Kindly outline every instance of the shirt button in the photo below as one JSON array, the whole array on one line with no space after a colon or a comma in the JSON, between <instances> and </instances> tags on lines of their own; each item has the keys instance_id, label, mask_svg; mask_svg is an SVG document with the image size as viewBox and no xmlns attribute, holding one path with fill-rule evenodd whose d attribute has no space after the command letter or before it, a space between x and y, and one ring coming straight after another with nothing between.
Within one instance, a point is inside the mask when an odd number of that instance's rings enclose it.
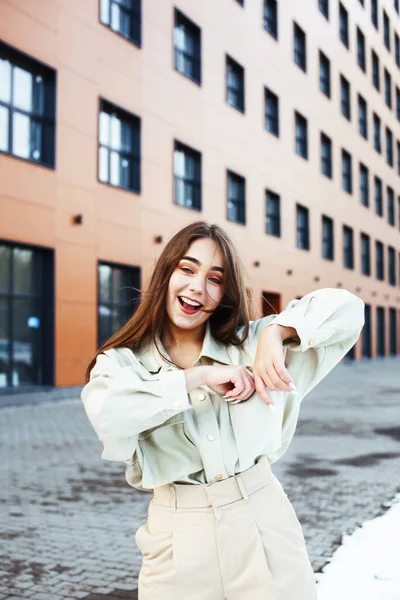
<instances>
[{"instance_id":1,"label":"shirt button","mask_svg":"<svg viewBox=\"0 0 400 600\"><path fill-rule=\"evenodd\" d=\"M170 372L174 370L172 368L168 368L167 371Z\"/></svg>"},{"instance_id":2,"label":"shirt button","mask_svg":"<svg viewBox=\"0 0 400 600\"><path fill-rule=\"evenodd\" d=\"M182 404L178 401L174 401L173 403L173 407L175 408L179 408L181 405Z\"/></svg>"},{"instance_id":3,"label":"shirt button","mask_svg":"<svg viewBox=\"0 0 400 600\"><path fill-rule=\"evenodd\" d=\"M204 401L206 398L206 394L203 393L199 395L199 399L200 401Z\"/></svg>"},{"instance_id":4,"label":"shirt button","mask_svg":"<svg viewBox=\"0 0 400 600\"><path fill-rule=\"evenodd\" d=\"M217 481L221 481L223 479L223 475L220 474L215 477L215 478Z\"/></svg>"},{"instance_id":5,"label":"shirt button","mask_svg":"<svg viewBox=\"0 0 400 600\"><path fill-rule=\"evenodd\" d=\"M208 433L207 438L210 441L214 441L215 439L215 435L213 434L209 434Z\"/></svg>"},{"instance_id":6,"label":"shirt button","mask_svg":"<svg viewBox=\"0 0 400 600\"><path fill-rule=\"evenodd\" d=\"M311 347L312 346L315 344L315 339L313 338L312 337L309 341L308 345Z\"/></svg>"}]
</instances>

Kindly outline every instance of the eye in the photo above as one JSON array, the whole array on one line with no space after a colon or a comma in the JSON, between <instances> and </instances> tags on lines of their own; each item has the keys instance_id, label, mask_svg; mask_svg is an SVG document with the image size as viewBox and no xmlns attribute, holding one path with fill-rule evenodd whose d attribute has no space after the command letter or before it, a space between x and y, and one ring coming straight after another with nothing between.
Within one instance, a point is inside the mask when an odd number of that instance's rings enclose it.
<instances>
[{"instance_id":1,"label":"eye","mask_svg":"<svg viewBox=\"0 0 400 600\"><path fill-rule=\"evenodd\" d=\"M181 270L185 272L187 272L193 274L193 271L189 268L184 266L180 268L182 269Z\"/></svg>"},{"instance_id":2,"label":"eye","mask_svg":"<svg viewBox=\"0 0 400 600\"><path fill-rule=\"evenodd\" d=\"M215 283L219 285L221 285L222 281L220 279L211 277L210 280Z\"/></svg>"}]
</instances>

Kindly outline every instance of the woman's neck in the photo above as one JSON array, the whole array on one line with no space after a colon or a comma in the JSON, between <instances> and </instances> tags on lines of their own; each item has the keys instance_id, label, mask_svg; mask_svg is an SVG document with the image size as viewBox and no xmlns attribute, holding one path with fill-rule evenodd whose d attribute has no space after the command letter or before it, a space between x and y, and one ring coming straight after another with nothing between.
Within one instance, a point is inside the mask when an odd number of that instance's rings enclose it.
<instances>
[{"instance_id":1,"label":"woman's neck","mask_svg":"<svg viewBox=\"0 0 400 600\"><path fill-rule=\"evenodd\" d=\"M205 331L205 324L204 324L193 330L184 330L170 323L169 326L165 327L163 334L161 336L161 341L166 350L177 350L181 348L197 348L201 349L203 343Z\"/></svg>"}]
</instances>

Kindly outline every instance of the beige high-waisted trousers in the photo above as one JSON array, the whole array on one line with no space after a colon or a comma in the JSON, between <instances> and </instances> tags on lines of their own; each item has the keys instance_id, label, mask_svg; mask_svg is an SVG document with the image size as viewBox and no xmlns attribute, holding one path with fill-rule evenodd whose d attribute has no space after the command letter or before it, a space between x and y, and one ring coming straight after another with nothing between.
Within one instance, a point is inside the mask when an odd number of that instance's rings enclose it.
<instances>
[{"instance_id":1,"label":"beige high-waisted trousers","mask_svg":"<svg viewBox=\"0 0 400 600\"><path fill-rule=\"evenodd\" d=\"M315 578L306 550L302 529L294 510L281 485L272 472L266 459L261 459L256 465L237 476L208 485L173 484L156 488L149 506L148 522L140 527L136 535L136 542L143 556L143 562L139 577L139 600L317 600Z\"/></svg>"}]
</instances>

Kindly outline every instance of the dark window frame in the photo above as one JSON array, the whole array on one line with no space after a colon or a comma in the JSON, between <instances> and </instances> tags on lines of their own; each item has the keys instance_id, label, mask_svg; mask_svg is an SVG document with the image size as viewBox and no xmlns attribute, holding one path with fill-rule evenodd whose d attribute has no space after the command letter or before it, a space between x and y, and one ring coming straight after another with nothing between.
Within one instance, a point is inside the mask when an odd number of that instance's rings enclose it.
<instances>
[{"instance_id":1,"label":"dark window frame","mask_svg":"<svg viewBox=\"0 0 400 600\"><path fill-rule=\"evenodd\" d=\"M360 234L361 264L361 273L366 276L371 276L371 243L370 236L362 231Z\"/></svg>"},{"instance_id":2,"label":"dark window frame","mask_svg":"<svg viewBox=\"0 0 400 600\"><path fill-rule=\"evenodd\" d=\"M383 186L381 178L375 175L374 180L374 196L375 208L375 212L378 216L383 217Z\"/></svg>"},{"instance_id":3,"label":"dark window frame","mask_svg":"<svg viewBox=\"0 0 400 600\"><path fill-rule=\"evenodd\" d=\"M400 38L396 31L394 33L394 52L396 65L400 68Z\"/></svg>"},{"instance_id":4,"label":"dark window frame","mask_svg":"<svg viewBox=\"0 0 400 600\"><path fill-rule=\"evenodd\" d=\"M296 154L302 157L303 159L308 160L308 121L302 114L295 110L295 146Z\"/></svg>"},{"instance_id":5,"label":"dark window frame","mask_svg":"<svg viewBox=\"0 0 400 600\"><path fill-rule=\"evenodd\" d=\"M373 49L371 49L371 53L372 75L372 81L373 85L377 91L380 91L380 62L379 57Z\"/></svg>"},{"instance_id":6,"label":"dark window frame","mask_svg":"<svg viewBox=\"0 0 400 600\"><path fill-rule=\"evenodd\" d=\"M277 0L264 0L264 15L263 13L264 29L276 40L278 40L278 5Z\"/></svg>"},{"instance_id":7,"label":"dark window frame","mask_svg":"<svg viewBox=\"0 0 400 600\"><path fill-rule=\"evenodd\" d=\"M369 195L370 194L369 187L369 170L367 166L360 162L359 165L359 171L360 193L360 202L362 206L369 207L370 202Z\"/></svg>"},{"instance_id":8,"label":"dark window frame","mask_svg":"<svg viewBox=\"0 0 400 600\"><path fill-rule=\"evenodd\" d=\"M141 194L141 121L140 117L109 101L104 98L100 97L98 116L99 120L98 135L98 163L97 178L100 183L130 192ZM130 129L131 137L131 149L115 148L111 142L111 135L112 121L109 122L108 143L102 141L101 120L102 112L110 117L118 119L125 127L126 139ZM131 185L112 183L112 156L118 155L120 161L120 169L124 166L123 161L130 163L130 169L125 171L120 170L119 175L121 178L121 174L131 182ZM102 164L101 156L102 150L106 150L107 160L107 174L106 178L102 178L101 174Z\"/></svg>"},{"instance_id":9,"label":"dark window frame","mask_svg":"<svg viewBox=\"0 0 400 600\"><path fill-rule=\"evenodd\" d=\"M381 120L379 116L375 113L373 113L373 119L374 141L374 148L378 153L382 153L382 135Z\"/></svg>"},{"instance_id":10,"label":"dark window frame","mask_svg":"<svg viewBox=\"0 0 400 600\"><path fill-rule=\"evenodd\" d=\"M340 81L341 113L348 121L351 121L351 91L350 82L340 73Z\"/></svg>"},{"instance_id":11,"label":"dark window frame","mask_svg":"<svg viewBox=\"0 0 400 600\"><path fill-rule=\"evenodd\" d=\"M329 98L331 98L331 65L330 60L320 49L319 54L319 73L320 91Z\"/></svg>"},{"instance_id":12,"label":"dark window frame","mask_svg":"<svg viewBox=\"0 0 400 600\"><path fill-rule=\"evenodd\" d=\"M395 200L394 191L392 187L391 186L387 186L387 220L388 224L394 227L395 225Z\"/></svg>"},{"instance_id":13,"label":"dark window frame","mask_svg":"<svg viewBox=\"0 0 400 600\"><path fill-rule=\"evenodd\" d=\"M354 270L354 232L352 228L346 225L343 225L343 266L348 269Z\"/></svg>"},{"instance_id":14,"label":"dark window frame","mask_svg":"<svg viewBox=\"0 0 400 600\"><path fill-rule=\"evenodd\" d=\"M384 76L385 98L385 102L387 106L391 109L392 109L392 79L390 74L386 68L384 70Z\"/></svg>"},{"instance_id":15,"label":"dark window frame","mask_svg":"<svg viewBox=\"0 0 400 600\"><path fill-rule=\"evenodd\" d=\"M109 261L97 260L97 343L100 348L120 327L120 321L117 327L112 328L112 320L116 312L124 314L124 321L127 322L138 307L140 300L141 278L141 271L140 267L111 262ZM125 276L125 280L129 281L129 285L125 286L125 290L133 291L132 295L132 299L128 300L126 296L126 292L119 297L118 301L115 300L115 286L113 283L114 272L118 270L123 271ZM101 271L101 267L109 267L112 271L111 278L109 282L109 297L106 299L102 298L102 290L103 284L100 283ZM104 335L104 326L101 321L100 308L101 306L109 310L108 319L108 333Z\"/></svg>"},{"instance_id":16,"label":"dark window frame","mask_svg":"<svg viewBox=\"0 0 400 600\"><path fill-rule=\"evenodd\" d=\"M306 73L307 71L307 40L305 31L294 21L293 24L293 55L295 64L302 70Z\"/></svg>"},{"instance_id":17,"label":"dark window frame","mask_svg":"<svg viewBox=\"0 0 400 600\"><path fill-rule=\"evenodd\" d=\"M388 15L385 10L384 8L383 11L383 36L384 44L387 49L390 53L391 50L390 31L390 20Z\"/></svg>"},{"instance_id":18,"label":"dark window frame","mask_svg":"<svg viewBox=\"0 0 400 600\"><path fill-rule=\"evenodd\" d=\"M5 139L0 141L0 155L5 154L14 158L51 169L56 169L56 107L57 71L51 67L1 41L0 42L0 58L9 64L9 99L0 100L0 109L7 117L7 134ZM21 71L27 73L32 77L32 107L28 109L18 105L14 96L18 87L16 73ZM28 124L29 138L25 148L28 152L28 156L17 152L17 148L14 148L14 138L16 138L16 123L19 122L21 127L23 121Z\"/></svg>"},{"instance_id":19,"label":"dark window frame","mask_svg":"<svg viewBox=\"0 0 400 600\"><path fill-rule=\"evenodd\" d=\"M321 219L322 229L322 258L327 260L334 261L334 220L326 215L322 215Z\"/></svg>"},{"instance_id":20,"label":"dark window frame","mask_svg":"<svg viewBox=\"0 0 400 600\"><path fill-rule=\"evenodd\" d=\"M353 192L353 184L352 163L352 157L350 153L342 147L342 189L351 195Z\"/></svg>"},{"instance_id":21,"label":"dark window frame","mask_svg":"<svg viewBox=\"0 0 400 600\"><path fill-rule=\"evenodd\" d=\"M175 70L195 83L201 85L201 28L179 10L175 7L174 14L174 66ZM193 53L186 49L179 48L177 42L178 32L182 31L182 36L187 42L186 37L190 40L189 46L192 45ZM189 70L184 69L189 66Z\"/></svg>"},{"instance_id":22,"label":"dark window frame","mask_svg":"<svg viewBox=\"0 0 400 600\"><path fill-rule=\"evenodd\" d=\"M321 173L330 179L334 178L333 177L333 170L332 143L332 139L323 132L322 131L320 136L321 156Z\"/></svg>"},{"instance_id":23,"label":"dark window frame","mask_svg":"<svg viewBox=\"0 0 400 600\"><path fill-rule=\"evenodd\" d=\"M371 0L371 21L376 29L378 30L379 28L379 17L378 0Z\"/></svg>"},{"instance_id":24,"label":"dark window frame","mask_svg":"<svg viewBox=\"0 0 400 600\"><path fill-rule=\"evenodd\" d=\"M266 233L269 235L280 238L281 236L281 196L270 190L266 190Z\"/></svg>"},{"instance_id":25,"label":"dark window frame","mask_svg":"<svg viewBox=\"0 0 400 600\"><path fill-rule=\"evenodd\" d=\"M246 181L244 177L228 169L226 172L227 194L227 220L242 225L246 225ZM231 188L230 182L236 184L238 187L239 193L239 197L233 197L230 193ZM236 218L233 218L233 213L230 213L231 210L236 210Z\"/></svg>"},{"instance_id":26,"label":"dark window frame","mask_svg":"<svg viewBox=\"0 0 400 600\"><path fill-rule=\"evenodd\" d=\"M357 61L358 65L365 74L366 72L366 45L365 36L359 27L357 27Z\"/></svg>"},{"instance_id":27,"label":"dark window frame","mask_svg":"<svg viewBox=\"0 0 400 600\"><path fill-rule=\"evenodd\" d=\"M388 255L388 281L389 285L394 286L396 286L396 252L394 247L390 246L389 245L387 249Z\"/></svg>"},{"instance_id":28,"label":"dark window frame","mask_svg":"<svg viewBox=\"0 0 400 600\"><path fill-rule=\"evenodd\" d=\"M348 12L344 6L340 1L339 4L339 36L340 40L348 50L350 48L349 39L349 16Z\"/></svg>"},{"instance_id":29,"label":"dark window frame","mask_svg":"<svg viewBox=\"0 0 400 600\"><path fill-rule=\"evenodd\" d=\"M243 114L245 113L245 72L244 67L227 54L226 56L225 67L226 75L226 103L231 106ZM230 72L236 79L236 83L232 86L232 77L230 83ZM233 99L237 96L237 100Z\"/></svg>"},{"instance_id":30,"label":"dark window frame","mask_svg":"<svg viewBox=\"0 0 400 600\"><path fill-rule=\"evenodd\" d=\"M174 205L178 206L199 212L202 210L202 153L176 139L174 141L174 167L173 171L174 177ZM182 153L185 158L184 165L182 173L177 173L177 153ZM186 167L190 165L191 173L186 173ZM181 197L183 198L183 202L177 201ZM189 203L187 196L189 191Z\"/></svg>"},{"instance_id":31,"label":"dark window frame","mask_svg":"<svg viewBox=\"0 0 400 600\"><path fill-rule=\"evenodd\" d=\"M296 247L303 250L310 251L309 219L309 209L303 205L296 203Z\"/></svg>"},{"instance_id":32,"label":"dark window frame","mask_svg":"<svg viewBox=\"0 0 400 600\"><path fill-rule=\"evenodd\" d=\"M131 0L132 4L130 8L126 6L119 0L101 0L99 3L99 22L104 26L131 43L140 48L142 45L142 4L141 0ZM112 15L113 5L127 17L130 24L131 31L130 36L119 29L115 29L112 25ZM102 17L101 1L108 2L108 21L105 21Z\"/></svg>"},{"instance_id":33,"label":"dark window frame","mask_svg":"<svg viewBox=\"0 0 400 600\"><path fill-rule=\"evenodd\" d=\"M385 256L384 245L381 241L377 240L375 242L375 276L378 281L385 281Z\"/></svg>"},{"instance_id":34,"label":"dark window frame","mask_svg":"<svg viewBox=\"0 0 400 600\"><path fill-rule=\"evenodd\" d=\"M386 126L385 130L386 144L386 161L389 166L393 167L394 165L393 139L393 134L391 130Z\"/></svg>"},{"instance_id":35,"label":"dark window frame","mask_svg":"<svg viewBox=\"0 0 400 600\"><path fill-rule=\"evenodd\" d=\"M368 114L367 103L364 97L360 94L358 94L358 102L359 124L359 132L362 137L367 140L368 138Z\"/></svg>"},{"instance_id":36,"label":"dark window frame","mask_svg":"<svg viewBox=\"0 0 400 600\"><path fill-rule=\"evenodd\" d=\"M328 20L329 20L329 0L318 0L318 6L320 11L324 17Z\"/></svg>"},{"instance_id":37,"label":"dark window frame","mask_svg":"<svg viewBox=\"0 0 400 600\"><path fill-rule=\"evenodd\" d=\"M264 90L265 116L265 120L264 125L266 130L271 133L277 137L279 137L279 97L269 88L265 87Z\"/></svg>"}]
</instances>

